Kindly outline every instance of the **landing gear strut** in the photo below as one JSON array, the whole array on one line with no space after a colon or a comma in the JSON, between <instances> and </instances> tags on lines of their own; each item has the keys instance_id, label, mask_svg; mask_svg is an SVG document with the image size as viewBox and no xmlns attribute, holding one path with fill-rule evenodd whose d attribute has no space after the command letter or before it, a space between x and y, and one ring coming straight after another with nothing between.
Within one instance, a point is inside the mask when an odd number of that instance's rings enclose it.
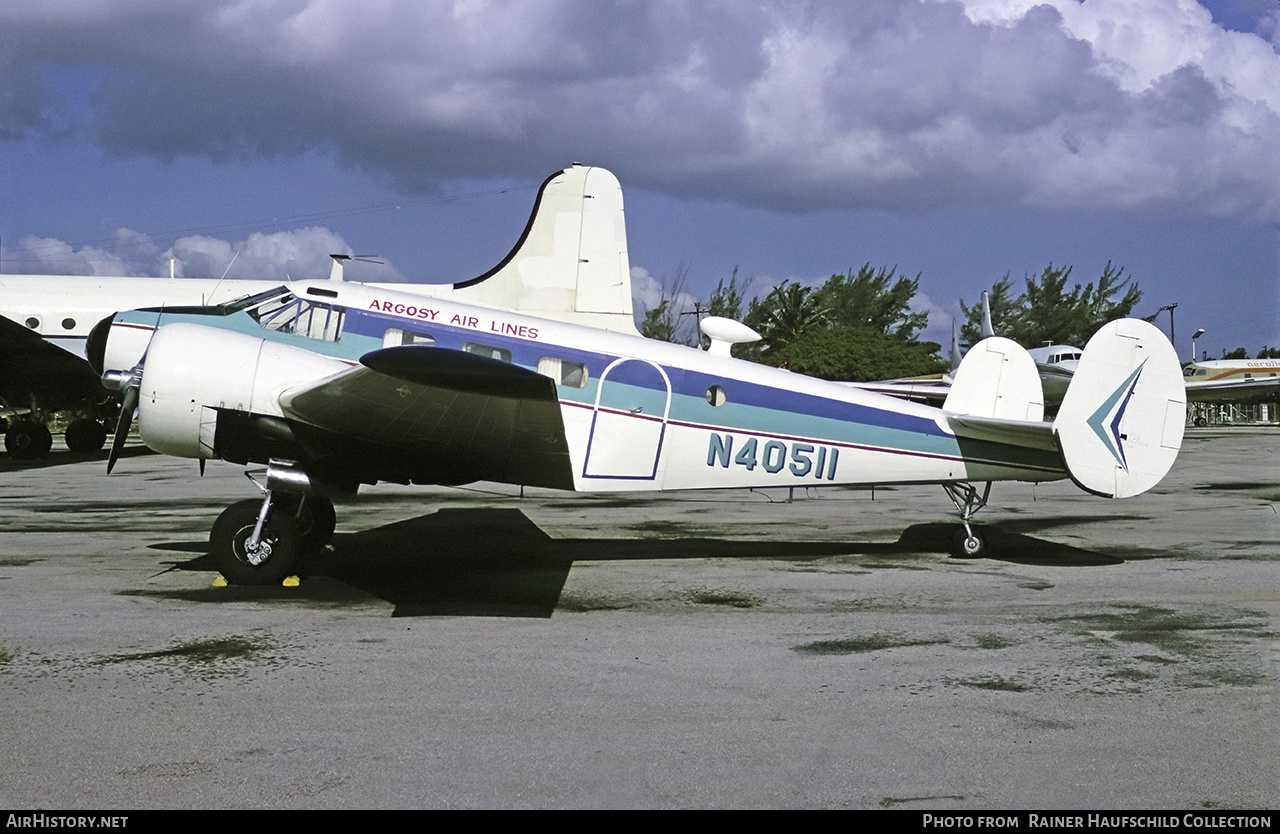
<instances>
[{"instance_id":1,"label":"landing gear strut","mask_svg":"<svg viewBox=\"0 0 1280 834\"><path fill-rule=\"evenodd\" d=\"M971 526L970 521L977 512L986 506L991 488L991 482L986 482L981 494L972 484L966 482L944 483L944 489L961 515L963 530L958 533L951 550L951 555L955 558L970 559L985 556L988 546L985 535Z\"/></svg>"}]
</instances>

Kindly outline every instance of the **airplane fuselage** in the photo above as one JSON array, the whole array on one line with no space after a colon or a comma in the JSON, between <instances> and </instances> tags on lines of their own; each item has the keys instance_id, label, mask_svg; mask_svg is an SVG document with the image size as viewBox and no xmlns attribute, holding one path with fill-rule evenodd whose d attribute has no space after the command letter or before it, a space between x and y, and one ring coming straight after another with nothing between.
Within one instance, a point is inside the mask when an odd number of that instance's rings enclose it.
<instances>
[{"instance_id":1,"label":"airplane fuselage","mask_svg":"<svg viewBox=\"0 0 1280 834\"><path fill-rule=\"evenodd\" d=\"M1223 403L1263 402L1280 398L1280 359L1254 359L1250 360L1211 360L1187 364L1183 369L1188 397L1192 402L1216 402Z\"/></svg>"},{"instance_id":2,"label":"airplane fuselage","mask_svg":"<svg viewBox=\"0 0 1280 834\"><path fill-rule=\"evenodd\" d=\"M554 379L573 490L616 491L734 487L780 487L991 480L1049 480L1065 476L1057 452L1007 443L961 440L948 430L939 410L736 359L715 356L694 348L380 288L322 282L297 282L289 287L303 316L288 324L289 311L252 317L247 311L214 318L184 313L159 315L159 325L190 322L326 357L328 373L340 373L374 350L408 344L427 344L511 363ZM280 401L289 389L324 375L311 363L294 375L278 373L246 402L199 402L201 407L294 420ZM126 368L136 362L157 324L157 313L132 312L116 317L105 367ZM252 371L220 362L217 356L192 356L190 378L200 378L199 391L165 393L180 411L211 388L210 378L225 375L228 387ZM160 450L210 458L212 450L208 442L176 450L170 445ZM150 444L150 429L144 408L140 429Z\"/></svg>"}]
</instances>

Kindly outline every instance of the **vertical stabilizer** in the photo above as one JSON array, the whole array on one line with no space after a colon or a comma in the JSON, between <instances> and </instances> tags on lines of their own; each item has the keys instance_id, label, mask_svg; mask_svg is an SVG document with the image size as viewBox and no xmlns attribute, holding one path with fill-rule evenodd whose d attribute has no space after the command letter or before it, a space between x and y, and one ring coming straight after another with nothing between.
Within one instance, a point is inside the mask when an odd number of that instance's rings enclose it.
<instances>
[{"instance_id":1,"label":"vertical stabilizer","mask_svg":"<svg viewBox=\"0 0 1280 834\"><path fill-rule=\"evenodd\" d=\"M631 288L621 185L613 174L603 168L575 165L548 178L541 187L526 228L511 252L495 268L476 278L453 285L452 296L461 301L559 319L621 332L636 333L632 312Z\"/></svg>"},{"instance_id":2,"label":"vertical stabilizer","mask_svg":"<svg viewBox=\"0 0 1280 834\"><path fill-rule=\"evenodd\" d=\"M1000 337L988 337L971 347L954 373L951 387L942 409L949 414L985 418L1033 422L1042 420L1044 409L1040 381L1034 362L1023 348L1011 340Z\"/></svg>"},{"instance_id":3,"label":"vertical stabilizer","mask_svg":"<svg viewBox=\"0 0 1280 834\"><path fill-rule=\"evenodd\" d=\"M1128 497L1142 493L1159 483L1172 465L1180 448L1184 428L1186 392L1177 356L1167 339L1151 324L1133 319L1123 319L1106 324L1087 344L1052 427L1070 476L1083 490L1108 497Z\"/></svg>"}]
</instances>

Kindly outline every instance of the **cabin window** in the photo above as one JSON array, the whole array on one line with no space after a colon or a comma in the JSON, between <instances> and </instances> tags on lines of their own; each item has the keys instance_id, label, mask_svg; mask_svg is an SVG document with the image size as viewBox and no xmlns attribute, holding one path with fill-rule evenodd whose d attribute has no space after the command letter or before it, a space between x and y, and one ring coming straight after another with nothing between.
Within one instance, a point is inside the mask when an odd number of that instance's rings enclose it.
<instances>
[{"instance_id":1,"label":"cabin window","mask_svg":"<svg viewBox=\"0 0 1280 834\"><path fill-rule=\"evenodd\" d=\"M256 310L258 321L264 328L283 333L291 333L327 341L335 342L340 339L344 317L344 312L329 305L307 300L288 297L290 302L278 306L264 305Z\"/></svg>"},{"instance_id":2,"label":"cabin window","mask_svg":"<svg viewBox=\"0 0 1280 834\"><path fill-rule=\"evenodd\" d=\"M559 385L575 388L584 388L588 378L587 366L583 363L552 357L544 357L539 360L538 373L551 378Z\"/></svg>"},{"instance_id":3,"label":"cabin window","mask_svg":"<svg viewBox=\"0 0 1280 834\"><path fill-rule=\"evenodd\" d=\"M485 357L507 363L511 363L511 352L506 349L475 343L468 343L463 346L463 351L473 354Z\"/></svg>"},{"instance_id":4,"label":"cabin window","mask_svg":"<svg viewBox=\"0 0 1280 834\"><path fill-rule=\"evenodd\" d=\"M40 328L40 318L33 316L28 318L24 321L27 327L34 330Z\"/></svg>"},{"instance_id":5,"label":"cabin window","mask_svg":"<svg viewBox=\"0 0 1280 834\"><path fill-rule=\"evenodd\" d=\"M435 341L434 337L429 334L396 328L391 328L385 331L383 341L383 347L391 347L407 345L433 345Z\"/></svg>"},{"instance_id":6,"label":"cabin window","mask_svg":"<svg viewBox=\"0 0 1280 834\"><path fill-rule=\"evenodd\" d=\"M728 400L724 388L718 385L712 385L707 390L705 394L705 398L708 403L714 407L722 406Z\"/></svg>"},{"instance_id":7,"label":"cabin window","mask_svg":"<svg viewBox=\"0 0 1280 834\"><path fill-rule=\"evenodd\" d=\"M73 318L66 318L62 320L61 324L64 330L73 330L76 326L76 320Z\"/></svg>"}]
</instances>

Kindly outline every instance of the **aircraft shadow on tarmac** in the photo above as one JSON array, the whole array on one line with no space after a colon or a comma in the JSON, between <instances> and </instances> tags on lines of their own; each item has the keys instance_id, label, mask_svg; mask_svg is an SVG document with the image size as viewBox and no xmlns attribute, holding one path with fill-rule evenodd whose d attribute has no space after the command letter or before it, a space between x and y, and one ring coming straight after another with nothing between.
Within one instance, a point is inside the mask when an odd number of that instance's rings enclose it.
<instances>
[{"instance_id":1,"label":"aircraft shadow on tarmac","mask_svg":"<svg viewBox=\"0 0 1280 834\"><path fill-rule=\"evenodd\" d=\"M955 523L916 524L906 529L896 543L848 542L810 542L700 538L624 539L554 539L516 509L480 509L447 509L358 533L335 535L332 548L308 559L298 572L308 579L298 588L244 586L156 593L167 597L213 602L287 599L339 605L372 596L394 604L393 617L449 615L549 618L555 609L571 567L577 561L619 561L657 559L754 559L812 561L841 556L870 556L861 566L874 568L876 557L898 564L905 558L947 553L958 528ZM1027 564L1077 567L1121 564L1123 559L988 526L995 560ZM154 549L203 554L188 561L175 563L173 570L213 571L205 542L172 542L152 545ZM1057 519L1055 527L1082 519Z\"/></svg>"},{"instance_id":2,"label":"aircraft shadow on tarmac","mask_svg":"<svg viewBox=\"0 0 1280 834\"><path fill-rule=\"evenodd\" d=\"M104 472L109 452L105 449L87 453L77 453L64 449L54 449L46 457L31 459L17 459L6 453L0 455L0 471L18 471L33 470L80 463L101 461ZM159 454L144 446L137 445L124 448L118 456L122 459Z\"/></svg>"}]
</instances>

